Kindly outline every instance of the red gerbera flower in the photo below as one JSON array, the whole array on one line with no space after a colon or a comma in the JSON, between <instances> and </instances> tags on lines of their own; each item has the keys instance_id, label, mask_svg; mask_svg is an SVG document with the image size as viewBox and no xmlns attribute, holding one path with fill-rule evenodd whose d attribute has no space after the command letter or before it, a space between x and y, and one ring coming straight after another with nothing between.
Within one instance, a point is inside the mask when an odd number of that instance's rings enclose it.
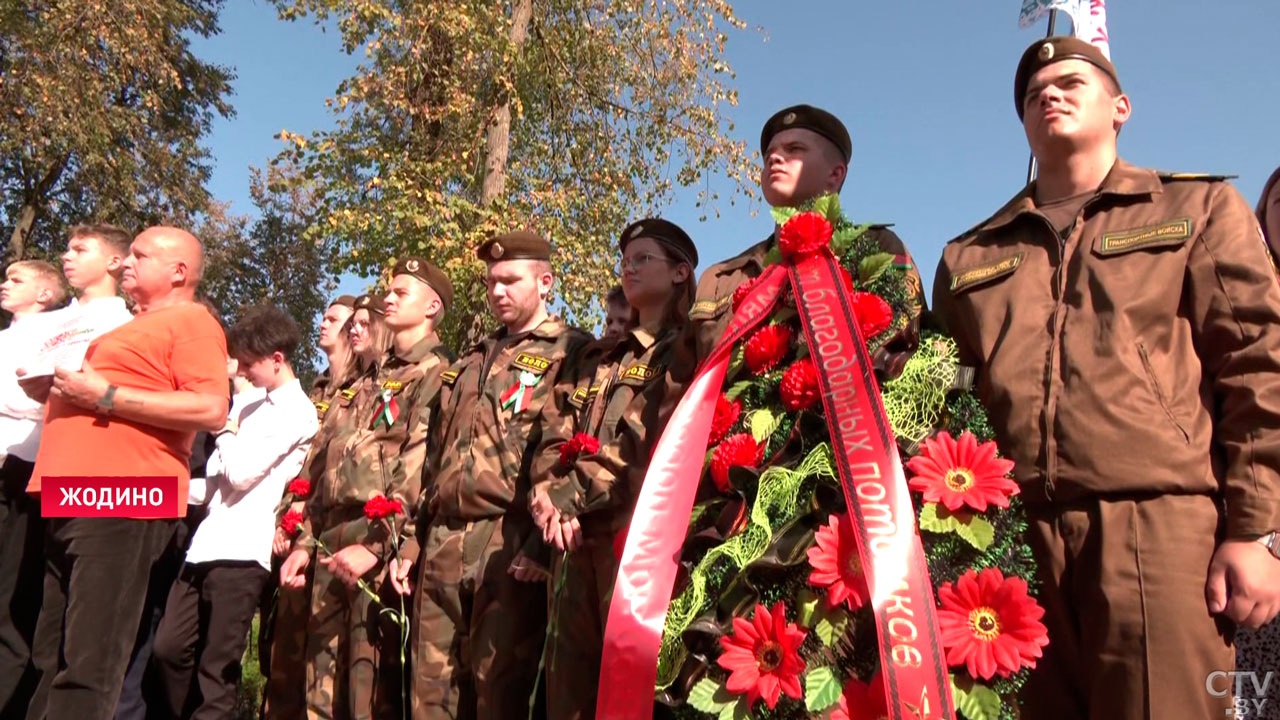
<instances>
[{"instance_id":1,"label":"red gerbera flower","mask_svg":"<svg viewBox=\"0 0 1280 720\"><path fill-rule=\"evenodd\" d=\"M815 212L804 212L793 215L782 227L778 235L778 246L784 258L792 258L798 261L817 252L830 244L833 232L832 226L822 214Z\"/></svg>"},{"instance_id":2,"label":"red gerbera flower","mask_svg":"<svg viewBox=\"0 0 1280 720\"><path fill-rule=\"evenodd\" d=\"M730 400L722 393L717 399L711 426L711 430L708 442L708 446L716 445L722 441L737 422L741 414L742 404L736 400Z\"/></svg>"},{"instance_id":3,"label":"red gerbera flower","mask_svg":"<svg viewBox=\"0 0 1280 720\"><path fill-rule=\"evenodd\" d=\"M987 568L980 572L968 571L954 583L945 583L938 591L939 602L938 619L942 639L949 666L964 666L972 677L987 680L997 674L1006 677L1024 667L1035 668L1036 659L1042 656L1042 648L1049 643L1046 627L1039 621L1045 612L1028 593L1027 583L1019 577L1005 578L998 568Z\"/></svg>"},{"instance_id":4,"label":"red gerbera flower","mask_svg":"<svg viewBox=\"0 0 1280 720\"><path fill-rule=\"evenodd\" d=\"M712 454L710 464L713 481L721 492L728 492L731 488L729 477L729 468L733 466L757 467L763 458L764 446L756 441L750 433L738 433L728 437L716 447Z\"/></svg>"},{"instance_id":5,"label":"red gerbera flower","mask_svg":"<svg viewBox=\"0 0 1280 720\"><path fill-rule=\"evenodd\" d=\"M808 579L810 584L827 589L827 607L834 607L843 602L851 609L856 609L870 602L870 594L864 570L858 553L852 520L847 513L831 514L829 524L822 527L815 534L816 544L807 550L808 561L813 570Z\"/></svg>"},{"instance_id":6,"label":"red gerbera flower","mask_svg":"<svg viewBox=\"0 0 1280 720\"><path fill-rule=\"evenodd\" d=\"M560 446L559 460L562 466L570 466L580 455L596 453L600 446L599 440L594 436L584 433L577 433L571 439Z\"/></svg>"},{"instance_id":7,"label":"red gerbera flower","mask_svg":"<svg viewBox=\"0 0 1280 720\"><path fill-rule=\"evenodd\" d=\"M774 324L760 328L747 339L744 348L744 359L749 369L756 374L762 374L774 368L785 356L789 349L792 338L792 332L788 326Z\"/></svg>"},{"instance_id":8,"label":"red gerbera flower","mask_svg":"<svg viewBox=\"0 0 1280 720\"><path fill-rule=\"evenodd\" d=\"M770 610L758 603L752 622L737 616L733 622L733 633L720 639L724 651L718 659L717 663L731 674L726 682L726 689L737 694L746 694L749 708L761 697L770 709L775 708L781 693L797 699L803 697L799 677L807 665L798 652L807 632L794 623L787 623L784 603L778 602Z\"/></svg>"},{"instance_id":9,"label":"red gerbera flower","mask_svg":"<svg viewBox=\"0 0 1280 720\"><path fill-rule=\"evenodd\" d=\"M892 308L887 302L874 293L855 291L851 293L851 299L861 332L864 340L868 340L892 326Z\"/></svg>"},{"instance_id":10,"label":"red gerbera flower","mask_svg":"<svg viewBox=\"0 0 1280 720\"><path fill-rule=\"evenodd\" d=\"M979 445L975 436L966 430L957 442L945 431L932 438L926 439L919 455L908 461L907 468L915 475L908 484L911 489L923 493L925 502L940 502L950 511L954 512L966 506L978 512L986 512L989 504L1006 509L1009 505L1009 498L1019 492L1017 484L1005 475L1015 466L1012 461L996 457L997 446L993 441Z\"/></svg>"},{"instance_id":11,"label":"red gerbera flower","mask_svg":"<svg viewBox=\"0 0 1280 720\"><path fill-rule=\"evenodd\" d=\"M831 714L830 720L884 720L888 713L883 676L878 670L867 684L855 678L851 678L844 688L837 707Z\"/></svg>"},{"instance_id":12,"label":"red gerbera flower","mask_svg":"<svg viewBox=\"0 0 1280 720\"><path fill-rule=\"evenodd\" d=\"M311 484L308 479L299 477L292 480L287 487L287 491L298 498L304 498L308 496L311 490Z\"/></svg>"},{"instance_id":13,"label":"red gerbera flower","mask_svg":"<svg viewBox=\"0 0 1280 720\"><path fill-rule=\"evenodd\" d=\"M391 499L379 495L371 498L367 501L364 507L364 513L367 519L371 521L375 521L392 516L403 513L403 506L401 502L397 500Z\"/></svg>"},{"instance_id":14,"label":"red gerbera flower","mask_svg":"<svg viewBox=\"0 0 1280 720\"><path fill-rule=\"evenodd\" d=\"M756 278L749 278L740 284L733 292L731 300L731 307L734 312L738 310L742 302L749 293L756 281Z\"/></svg>"},{"instance_id":15,"label":"red gerbera flower","mask_svg":"<svg viewBox=\"0 0 1280 720\"><path fill-rule=\"evenodd\" d=\"M808 409L818 402L820 398L818 376L815 365L808 356L792 364L783 374L779 388L783 406L789 411L798 411Z\"/></svg>"},{"instance_id":16,"label":"red gerbera flower","mask_svg":"<svg viewBox=\"0 0 1280 720\"><path fill-rule=\"evenodd\" d=\"M303 522L304 518L301 512L294 510L288 510L281 520L280 525L285 534L291 537L297 534Z\"/></svg>"}]
</instances>

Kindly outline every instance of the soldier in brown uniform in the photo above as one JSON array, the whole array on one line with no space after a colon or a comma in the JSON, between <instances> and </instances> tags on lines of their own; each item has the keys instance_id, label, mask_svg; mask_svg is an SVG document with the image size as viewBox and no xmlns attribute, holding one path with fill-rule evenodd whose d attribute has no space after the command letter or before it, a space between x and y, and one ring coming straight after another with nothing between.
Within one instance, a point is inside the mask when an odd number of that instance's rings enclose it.
<instances>
[{"instance_id":1,"label":"soldier in brown uniform","mask_svg":"<svg viewBox=\"0 0 1280 720\"><path fill-rule=\"evenodd\" d=\"M773 207L797 207L824 194L839 192L846 178L852 151L852 141L846 128L833 114L808 105L798 105L778 111L765 124L761 132L760 148L763 160L760 183L765 200ZM703 272L698 284L696 298L690 317L699 361L707 357L720 339L732 315L731 301L733 292L744 282L763 273L766 255L775 244L776 232L732 258L712 266ZM867 231L884 251L895 255L895 264L905 269L914 296L923 296L919 275L902 241L885 225L873 225ZM907 349L902 343L915 343L915 320L907 331L885 346L888 354Z\"/></svg>"},{"instance_id":2,"label":"soldier in brown uniform","mask_svg":"<svg viewBox=\"0 0 1280 720\"><path fill-rule=\"evenodd\" d=\"M413 522L417 515L429 422L439 390L441 372L454 360L451 352L441 344L434 330L452 299L452 287L443 273L419 257L402 259L393 270L390 291L385 300L386 324L394 333L392 349L376 369L366 391L355 393L355 405L329 437L326 473L310 494L303 534L282 569L282 584L300 588L311 554L311 537L323 544L314 573L306 655L308 715L314 718L369 718L397 715L401 697L398 630L357 584L363 579L388 607L396 607L394 592L384 592L383 584L392 559L412 559L417 551ZM378 495L401 502L405 514L393 518L396 530L393 535L386 523L366 518L365 503Z\"/></svg>"},{"instance_id":3,"label":"soldier in brown uniform","mask_svg":"<svg viewBox=\"0 0 1280 720\"><path fill-rule=\"evenodd\" d=\"M259 664L266 681L263 694L262 715L278 720L290 720L305 717L306 650L306 626L310 605L310 571L306 577L306 586L300 591L282 591L279 587L279 569L284 557L290 553L292 540L277 526L273 546L273 573L260 610ZM313 440L299 477L311 480L325 448L326 427L332 429L340 413L338 395L354 383L354 359L348 331L348 320L353 314L356 297L342 294L333 300L322 316L317 346L327 356L328 366L314 381L309 396L316 409L321 426ZM303 512L306 503L286 492L277 511L278 522L288 510Z\"/></svg>"},{"instance_id":4,"label":"soldier in brown uniform","mask_svg":"<svg viewBox=\"0 0 1280 720\"><path fill-rule=\"evenodd\" d=\"M1280 512L1280 294L1256 221L1242 197L1221 178L1161 173L1128 165L1116 155L1116 136L1132 110L1113 66L1095 47L1074 38L1050 38L1028 47L1015 74L1015 104L1041 171L1039 177L990 218L945 246L934 286L934 306L956 339L963 361L978 368L978 388L1003 452L1014 461L1029 519L1029 541L1039 563L1050 645L1025 689L1022 718L1218 719L1230 714L1233 654L1223 630L1227 620L1253 627L1270 620L1280 606L1280 561L1271 555Z\"/></svg>"},{"instance_id":5,"label":"soldier in brown uniform","mask_svg":"<svg viewBox=\"0 0 1280 720\"><path fill-rule=\"evenodd\" d=\"M553 562L551 628L545 659L548 715L556 720L594 719L605 625L618 563L614 547L624 539L652 451L694 369L678 362L678 347L694 294L693 269L699 261L694 243L679 226L661 219L644 219L627 227L620 236L622 284L632 312L621 336L589 343L562 364L541 421L543 437L534 464L535 484L530 506L547 542L560 552ZM580 447L584 435L595 439L596 449Z\"/></svg>"},{"instance_id":6,"label":"soldier in brown uniform","mask_svg":"<svg viewBox=\"0 0 1280 720\"><path fill-rule=\"evenodd\" d=\"M480 246L476 254L487 263L488 302L503 327L474 346L444 375L439 421L432 430L431 461L427 477L428 519L415 599L414 717L419 719L454 718L505 720L527 717L545 631L546 584L521 581L545 579L530 567L529 552L543 544L527 508L530 466L541 437L537 419L550 394L557 365L591 337L549 314L544 303L554 281L550 263L551 245L534 233L520 231L493 238Z\"/></svg>"}]
</instances>

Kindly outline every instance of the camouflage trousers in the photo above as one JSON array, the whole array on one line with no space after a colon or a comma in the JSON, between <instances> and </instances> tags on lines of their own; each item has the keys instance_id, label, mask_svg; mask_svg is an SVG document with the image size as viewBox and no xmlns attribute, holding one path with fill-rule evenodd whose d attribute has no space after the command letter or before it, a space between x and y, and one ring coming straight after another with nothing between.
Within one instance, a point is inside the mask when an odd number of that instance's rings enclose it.
<instances>
[{"instance_id":1,"label":"camouflage trousers","mask_svg":"<svg viewBox=\"0 0 1280 720\"><path fill-rule=\"evenodd\" d=\"M393 621L381 613L384 607L399 609L399 601L387 582L385 566L372 580L366 575L366 581L380 595L381 603L377 603L359 588L348 588L318 559L325 554L317 550L313 580L306 643L306 689L307 717L316 720L365 720L400 717L404 670L400 665L399 630ZM335 534L321 533L321 539L334 553L341 547Z\"/></svg>"},{"instance_id":2,"label":"camouflage trousers","mask_svg":"<svg viewBox=\"0 0 1280 720\"><path fill-rule=\"evenodd\" d=\"M535 686L546 629L546 582L518 582L507 569L535 528L527 517L511 520L502 517L475 521L436 517L427 529L420 557L414 623L413 717L418 720L522 720L529 716L529 705Z\"/></svg>"},{"instance_id":3,"label":"camouflage trousers","mask_svg":"<svg viewBox=\"0 0 1280 720\"><path fill-rule=\"evenodd\" d=\"M613 549L613 534L586 535L584 545L574 552L559 556L554 560L551 599L551 632L546 653L547 698L548 716L553 720L592 720L596 715L596 703L605 628L618 565Z\"/></svg>"},{"instance_id":4,"label":"camouflage trousers","mask_svg":"<svg viewBox=\"0 0 1280 720\"><path fill-rule=\"evenodd\" d=\"M270 670L264 690L262 717L274 720L300 720L306 717L305 689L307 682L307 665L305 661L307 642L307 627L310 610L313 567L309 565L307 571L308 585L300 591L278 586L270 618L272 629L270 640Z\"/></svg>"}]
</instances>

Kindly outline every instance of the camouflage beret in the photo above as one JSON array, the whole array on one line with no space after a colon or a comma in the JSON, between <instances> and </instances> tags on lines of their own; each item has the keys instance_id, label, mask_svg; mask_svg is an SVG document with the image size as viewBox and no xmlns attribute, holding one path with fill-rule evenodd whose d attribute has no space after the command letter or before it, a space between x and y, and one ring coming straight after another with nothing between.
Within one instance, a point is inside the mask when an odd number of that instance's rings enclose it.
<instances>
[{"instance_id":1,"label":"camouflage beret","mask_svg":"<svg viewBox=\"0 0 1280 720\"><path fill-rule=\"evenodd\" d=\"M691 267L696 267L698 260L697 250L692 240L682 228L667 220L656 218L646 218L632 223L623 230L619 239L619 249L624 252L629 242L640 237L651 238L678 257L689 263Z\"/></svg>"},{"instance_id":2,"label":"camouflage beret","mask_svg":"<svg viewBox=\"0 0 1280 720\"><path fill-rule=\"evenodd\" d=\"M795 128L805 129L818 133L834 144L841 153L846 163L850 161L852 149L851 137L842 122L834 115L824 110L808 105L802 104L785 108L774 114L765 124L761 132L760 148L762 156L767 154L769 144L773 137L782 131Z\"/></svg>"},{"instance_id":3,"label":"camouflage beret","mask_svg":"<svg viewBox=\"0 0 1280 720\"><path fill-rule=\"evenodd\" d=\"M551 244L533 231L520 230L507 233L490 239L480 245L476 251L477 258L489 262L496 262L504 260L521 259L550 260L552 251Z\"/></svg>"},{"instance_id":4,"label":"camouflage beret","mask_svg":"<svg viewBox=\"0 0 1280 720\"><path fill-rule=\"evenodd\" d=\"M419 257L408 257L400 260L395 266L392 272L393 278L399 275L410 275L425 283L438 294L446 311L451 306L454 295L453 287L449 279L444 272L426 260Z\"/></svg>"},{"instance_id":5,"label":"camouflage beret","mask_svg":"<svg viewBox=\"0 0 1280 720\"><path fill-rule=\"evenodd\" d=\"M371 314L376 314L381 316L385 316L385 307L382 299L372 295L364 294L355 299L353 310L367 309Z\"/></svg>"},{"instance_id":6,"label":"camouflage beret","mask_svg":"<svg viewBox=\"0 0 1280 720\"><path fill-rule=\"evenodd\" d=\"M336 305L343 306L349 308L353 308L356 300L355 296L347 294L343 294L334 299L330 302L329 307Z\"/></svg>"},{"instance_id":7,"label":"camouflage beret","mask_svg":"<svg viewBox=\"0 0 1280 720\"><path fill-rule=\"evenodd\" d=\"M1034 42L1024 52L1019 62L1015 76L1015 104L1019 120L1024 118L1024 102L1031 77L1042 68L1064 60L1081 60L1096 66L1112 79L1118 88L1120 83L1116 69L1099 48L1088 42L1075 37L1063 36L1055 36Z\"/></svg>"}]
</instances>

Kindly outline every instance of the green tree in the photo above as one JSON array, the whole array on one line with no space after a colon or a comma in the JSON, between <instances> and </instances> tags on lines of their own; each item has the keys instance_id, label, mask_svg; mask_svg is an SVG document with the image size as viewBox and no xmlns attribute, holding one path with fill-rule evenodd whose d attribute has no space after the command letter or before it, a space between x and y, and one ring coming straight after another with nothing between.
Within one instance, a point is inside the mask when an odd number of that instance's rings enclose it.
<instances>
[{"instance_id":1,"label":"green tree","mask_svg":"<svg viewBox=\"0 0 1280 720\"><path fill-rule=\"evenodd\" d=\"M210 201L205 185L210 173L208 153L200 144L215 116L229 117L234 113L227 100L233 75L230 69L201 61L191 53L191 37L216 35L220 0L3 0L0 4L0 229L7 241L2 264L29 255L46 255L61 247L66 225L93 219L136 229L161 221L187 225Z\"/></svg>"},{"instance_id":2,"label":"green tree","mask_svg":"<svg viewBox=\"0 0 1280 720\"><path fill-rule=\"evenodd\" d=\"M725 0L685 0L657 3L634 0L514 0L507 2L460 0L408 3L393 0L275 0L284 19L312 16L317 22L336 21L348 54L362 49L367 59L328 102L337 115L336 128L306 136L282 131L287 148L280 159L295 163L318 190L320 208L310 236L335 239L340 247L339 268L367 275L382 272L398 255L423 252L444 268L455 283L458 299L441 332L456 347L487 329L481 267L470 250L490 234L523 227L540 231L557 245L558 299L571 320L592 326L600 315L597 300L615 279L617 233L632 219L656 212L671 200L674 187L702 184L699 202L706 214L718 206L709 178L727 176L729 203L752 192L751 157L744 142L731 140L727 110L738 102L724 53L729 34L745 27Z\"/></svg>"}]
</instances>

